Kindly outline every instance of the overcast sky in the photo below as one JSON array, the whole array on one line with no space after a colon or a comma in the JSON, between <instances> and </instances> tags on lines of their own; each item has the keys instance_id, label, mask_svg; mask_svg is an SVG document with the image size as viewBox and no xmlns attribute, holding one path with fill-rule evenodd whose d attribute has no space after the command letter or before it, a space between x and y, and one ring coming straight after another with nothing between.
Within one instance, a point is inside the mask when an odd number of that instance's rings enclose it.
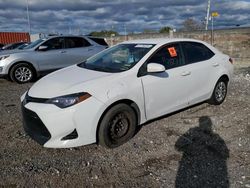
<instances>
[{"instance_id":1,"label":"overcast sky","mask_svg":"<svg viewBox=\"0 0 250 188\"><path fill-rule=\"evenodd\" d=\"M70 33L78 33L87 34L92 31L107 30L113 29L123 34L126 26L127 32L141 32L145 29L159 30L162 26L170 26L177 29L181 27L184 20L188 18L193 18L199 21L204 20L206 15L207 0L28 0L31 26L31 33L38 33L42 32L47 33L57 32L65 34ZM220 16L215 19L215 27L235 27L235 25L246 26L250 26L250 0L211 0L211 10L219 12ZM28 32L26 5L27 0L0 0L0 31L24 31Z\"/></svg>"}]
</instances>

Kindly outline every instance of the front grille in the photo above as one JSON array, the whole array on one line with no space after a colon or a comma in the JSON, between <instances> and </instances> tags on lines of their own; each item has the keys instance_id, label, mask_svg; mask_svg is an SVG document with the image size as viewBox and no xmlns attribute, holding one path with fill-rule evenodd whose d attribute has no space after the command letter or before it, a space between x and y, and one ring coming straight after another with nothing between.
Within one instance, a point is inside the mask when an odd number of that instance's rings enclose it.
<instances>
[{"instance_id":1,"label":"front grille","mask_svg":"<svg viewBox=\"0 0 250 188\"><path fill-rule=\"evenodd\" d=\"M51 138L51 135L46 127L36 113L24 107L24 104L22 104L23 125L25 131L29 136L40 144L43 145Z\"/></svg>"}]
</instances>

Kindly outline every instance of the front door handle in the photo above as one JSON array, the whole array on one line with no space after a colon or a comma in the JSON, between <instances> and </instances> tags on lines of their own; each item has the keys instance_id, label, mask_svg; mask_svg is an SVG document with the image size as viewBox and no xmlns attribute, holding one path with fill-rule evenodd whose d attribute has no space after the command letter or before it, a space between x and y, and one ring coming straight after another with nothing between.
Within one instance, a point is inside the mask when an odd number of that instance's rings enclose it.
<instances>
[{"instance_id":1,"label":"front door handle","mask_svg":"<svg viewBox=\"0 0 250 188\"><path fill-rule=\"evenodd\" d=\"M191 72L189 71L185 71L180 74L183 76L187 76L191 74Z\"/></svg>"},{"instance_id":2,"label":"front door handle","mask_svg":"<svg viewBox=\"0 0 250 188\"><path fill-rule=\"evenodd\" d=\"M212 65L215 67L219 66L219 63L213 63Z\"/></svg>"},{"instance_id":3,"label":"front door handle","mask_svg":"<svg viewBox=\"0 0 250 188\"><path fill-rule=\"evenodd\" d=\"M66 51L60 51L60 53L66 53Z\"/></svg>"}]
</instances>

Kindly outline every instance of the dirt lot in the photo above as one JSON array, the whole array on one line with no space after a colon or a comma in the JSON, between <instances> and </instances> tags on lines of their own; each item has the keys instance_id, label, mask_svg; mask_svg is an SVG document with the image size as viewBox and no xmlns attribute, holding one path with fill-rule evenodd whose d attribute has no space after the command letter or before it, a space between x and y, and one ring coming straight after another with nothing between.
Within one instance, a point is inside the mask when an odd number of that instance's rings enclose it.
<instances>
[{"instance_id":1,"label":"dirt lot","mask_svg":"<svg viewBox=\"0 0 250 188\"><path fill-rule=\"evenodd\" d=\"M19 85L0 79L0 178L0 187L127 187L202 187L234 187L250 187L250 64L237 68L226 102L219 106L212 106L205 103L197 106L151 122L142 127L131 141L115 149L106 149L95 144L71 149L51 149L43 148L24 134L20 113L20 105L19 96L33 84Z\"/></svg>"}]
</instances>

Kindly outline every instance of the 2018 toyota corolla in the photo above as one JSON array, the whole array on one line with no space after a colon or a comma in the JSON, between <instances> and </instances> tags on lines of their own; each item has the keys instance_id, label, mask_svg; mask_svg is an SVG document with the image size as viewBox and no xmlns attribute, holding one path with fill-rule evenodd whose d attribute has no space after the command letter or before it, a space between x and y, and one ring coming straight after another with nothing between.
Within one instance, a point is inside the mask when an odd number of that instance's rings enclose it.
<instances>
[{"instance_id":1,"label":"2018 toyota corolla","mask_svg":"<svg viewBox=\"0 0 250 188\"><path fill-rule=\"evenodd\" d=\"M136 126L153 119L203 101L207 101L212 104L219 105L224 101L227 93L227 88L233 74L232 59L205 42L188 39L149 39L125 42L105 50L81 63L55 72L43 78L37 82L21 97L24 126L25 131L35 140L45 147L60 148L72 147L95 143L111 148L119 146L129 140L135 134Z\"/></svg>"}]
</instances>

